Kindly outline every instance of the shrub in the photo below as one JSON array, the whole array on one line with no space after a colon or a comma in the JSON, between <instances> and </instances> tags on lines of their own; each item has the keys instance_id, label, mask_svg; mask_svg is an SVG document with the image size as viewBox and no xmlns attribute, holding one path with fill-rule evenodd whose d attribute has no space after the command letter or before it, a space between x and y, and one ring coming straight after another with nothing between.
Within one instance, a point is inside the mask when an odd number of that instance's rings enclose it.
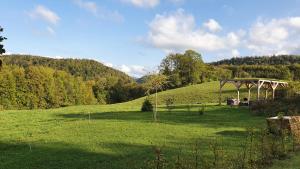
<instances>
[{"instance_id":1,"label":"shrub","mask_svg":"<svg viewBox=\"0 0 300 169\"><path fill-rule=\"evenodd\" d=\"M152 112L153 110L153 106L149 99L145 99L145 100L142 105L141 111L144 112Z\"/></svg>"},{"instance_id":2,"label":"shrub","mask_svg":"<svg viewBox=\"0 0 300 169\"><path fill-rule=\"evenodd\" d=\"M172 97L170 97L166 99L166 108L167 108L170 113L173 107L174 102L174 98Z\"/></svg>"},{"instance_id":3,"label":"shrub","mask_svg":"<svg viewBox=\"0 0 300 169\"><path fill-rule=\"evenodd\" d=\"M201 108L198 109L198 114L200 115L204 115L205 110L206 106L207 105L202 105Z\"/></svg>"}]
</instances>

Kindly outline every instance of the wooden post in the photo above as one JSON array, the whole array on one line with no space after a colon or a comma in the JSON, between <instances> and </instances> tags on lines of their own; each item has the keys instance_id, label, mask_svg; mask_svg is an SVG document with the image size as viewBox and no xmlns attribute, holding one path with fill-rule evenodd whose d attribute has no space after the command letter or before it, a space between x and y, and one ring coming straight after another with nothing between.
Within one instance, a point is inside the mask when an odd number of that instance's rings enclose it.
<instances>
[{"instance_id":1,"label":"wooden post","mask_svg":"<svg viewBox=\"0 0 300 169\"><path fill-rule=\"evenodd\" d=\"M260 89L259 85L260 87L260 82L258 80L257 89L257 100L261 99L260 98Z\"/></svg>"},{"instance_id":2,"label":"wooden post","mask_svg":"<svg viewBox=\"0 0 300 169\"><path fill-rule=\"evenodd\" d=\"M224 85L225 85L227 81L225 80L220 80L220 84L219 95L219 105L223 104L222 103L222 89Z\"/></svg>"},{"instance_id":3,"label":"wooden post","mask_svg":"<svg viewBox=\"0 0 300 169\"><path fill-rule=\"evenodd\" d=\"M266 87L265 92L265 100L267 100L268 96L268 89Z\"/></svg>"},{"instance_id":4,"label":"wooden post","mask_svg":"<svg viewBox=\"0 0 300 169\"><path fill-rule=\"evenodd\" d=\"M260 90L262 86L264 83L264 81L258 81L257 84L258 82L257 87L257 100L260 100Z\"/></svg>"},{"instance_id":5,"label":"wooden post","mask_svg":"<svg viewBox=\"0 0 300 169\"><path fill-rule=\"evenodd\" d=\"M243 82L239 81L235 81L234 84L237 89L237 96L238 104L240 101L240 88L243 84Z\"/></svg>"},{"instance_id":6,"label":"wooden post","mask_svg":"<svg viewBox=\"0 0 300 169\"><path fill-rule=\"evenodd\" d=\"M250 82L246 83L246 87L248 90L248 105L249 105L251 97L251 89L253 88L254 84L253 82L249 83Z\"/></svg>"},{"instance_id":7,"label":"wooden post","mask_svg":"<svg viewBox=\"0 0 300 169\"><path fill-rule=\"evenodd\" d=\"M272 82L271 86L272 90L272 98L274 101L275 97L275 91L279 84L278 82Z\"/></svg>"}]
</instances>

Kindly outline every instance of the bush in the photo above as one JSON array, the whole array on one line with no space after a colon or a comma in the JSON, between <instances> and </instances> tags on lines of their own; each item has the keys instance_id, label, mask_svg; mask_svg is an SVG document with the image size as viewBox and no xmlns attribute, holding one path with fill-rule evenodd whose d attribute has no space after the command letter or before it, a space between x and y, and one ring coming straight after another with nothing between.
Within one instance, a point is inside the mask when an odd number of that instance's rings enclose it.
<instances>
[{"instance_id":1,"label":"bush","mask_svg":"<svg viewBox=\"0 0 300 169\"><path fill-rule=\"evenodd\" d=\"M170 97L166 99L166 108L167 108L170 113L173 107L174 102L174 98L172 97Z\"/></svg>"},{"instance_id":2,"label":"bush","mask_svg":"<svg viewBox=\"0 0 300 169\"><path fill-rule=\"evenodd\" d=\"M200 115L204 115L205 110L206 106L207 105L202 105L201 108L198 109L198 114Z\"/></svg>"},{"instance_id":3,"label":"bush","mask_svg":"<svg viewBox=\"0 0 300 169\"><path fill-rule=\"evenodd\" d=\"M143 112L152 112L153 110L153 106L149 99L145 99L145 101L143 103L141 110Z\"/></svg>"}]
</instances>

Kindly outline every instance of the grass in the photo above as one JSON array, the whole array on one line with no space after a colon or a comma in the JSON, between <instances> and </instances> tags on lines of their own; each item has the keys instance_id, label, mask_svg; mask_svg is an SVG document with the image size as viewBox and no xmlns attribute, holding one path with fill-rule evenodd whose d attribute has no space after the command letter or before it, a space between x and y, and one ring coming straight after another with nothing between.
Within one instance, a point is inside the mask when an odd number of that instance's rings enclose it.
<instances>
[{"instance_id":1,"label":"grass","mask_svg":"<svg viewBox=\"0 0 300 169\"><path fill-rule=\"evenodd\" d=\"M292 158L287 160L281 161L275 161L274 165L269 169L300 169L300 154L299 152L295 154L292 155L294 156L290 157Z\"/></svg>"},{"instance_id":2,"label":"grass","mask_svg":"<svg viewBox=\"0 0 300 169\"><path fill-rule=\"evenodd\" d=\"M159 93L159 101L160 105L158 117L160 122L154 123L150 112L140 113L141 104L145 98L139 99L126 103L110 105L75 106L56 109L42 110L9 110L0 112L0 169L97 169L112 169L127 168L131 169L145 166L147 160L155 160L154 147L160 147L166 159L173 160L179 154L192 155L196 141L200 146L200 151L204 156L212 157L212 153L209 147L214 140L222 141L224 147L234 154L241 151L241 146L245 141L247 128L253 127L258 129L265 126L266 122L263 117L252 116L246 108L241 108L222 106L215 106L215 104L207 104L204 114L200 116L198 112L201 106L194 103L212 103L218 101L218 82L210 82L205 84L195 85ZM164 108L165 99L169 97L173 97L177 106L170 112ZM235 96L235 88L231 85L225 85L223 98ZM187 104L195 104L188 108ZM245 93L241 93L241 99Z\"/></svg>"},{"instance_id":3,"label":"grass","mask_svg":"<svg viewBox=\"0 0 300 169\"><path fill-rule=\"evenodd\" d=\"M196 85L191 85L189 86L176 89L170 90L165 91L158 94L158 103L162 105L165 105L166 100L170 97L174 99L174 103L177 104L186 104L207 103L217 103L219 100L219 82L217 81L212 81L214 82L209 82ZM227 83L223 88L222 97L222 101L225 102L226 98L228 98L232 97L237 98L237 94L236 89L233 84ZM248 93L246 90L245 86L242 86L240 93L240 97L241 99L246 98L248 97ZM141 98L128 103L126 103L132 105L141 104L144 100L146 98ZM252 93L252 98L256 98L256 92L254 87ZM151 96L152 100L154 96Z\"/></svg>"},{"instance_id":4,"label":"grass","mask_svg":"<svg viewBox=\"0 0 300 169\"><path fill-rule=\"evenodd\" d=\"M32 169L36 168L43 169L55 169L68 168L72 169L93 168L132 168L132 166L140 166L145 165L145 161L149 159L154 159L153 147L158 146L163 148L166 158L173 158L181 149L183 154L190 154L197 139L203 147L203 152L209 154L208 146L210 141L221 137L225 145L230 147L232 151L238 151L240 142L241 143L245 135L245 129L254 125L258 127L265 124L264 118L258 117L253 117L249 114L247 109L226 107L208 106L203 116L198 116L197 107L192 107L189 112L185 106L180 106L169 112L162 108L160 110L158 123L152 123L152 113L143 113L138 111L139 107L128 107L126 103L117 105L95 106L76 106L72 107L48 110L16 111L2 111L0 114L0 153L0 169Z\"/></svg>"}]
</instances>

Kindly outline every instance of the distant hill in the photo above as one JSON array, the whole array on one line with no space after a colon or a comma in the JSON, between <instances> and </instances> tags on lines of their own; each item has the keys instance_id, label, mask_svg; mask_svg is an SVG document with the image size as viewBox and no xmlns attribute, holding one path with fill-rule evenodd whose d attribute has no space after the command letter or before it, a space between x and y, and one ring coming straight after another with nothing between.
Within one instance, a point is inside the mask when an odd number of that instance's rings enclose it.
<instances>
[{"instance_id":1,"label":"distant hill","mask_svg":"<svg viewBox=\"0 0 300 169\"><path fill-rule=\"evenodd\" d=\"M220 60L222 61L213 62L210 64L215 65L288 65L298 63L299 65L300 61L300 55L281 55L277 56L254 56L240 57L228 59Z\"/></svg>"},{"instance_id":2,"label":"distant hill","mask_svg":"<svg viewBox=\"0 0 300 169\"><path fill-rule=\"evenodd\" d=\"M119 78L120 79L131 81L135 81L131 77L124 73L115 69L108 67L101 63L93 60L83 59L57 59L38 56L26 55L18 55L14 54L12 55L4 55L0 57L2 59L4 64L9 65L17 65L21 67L27 67L31 65L36 66L44 66L59 70L62 70L67 72L74 76L79 76L83 78L85 80L90 80L94 79L98 77L105 78L110 76Z\"/></svg>"}]
</instances>

